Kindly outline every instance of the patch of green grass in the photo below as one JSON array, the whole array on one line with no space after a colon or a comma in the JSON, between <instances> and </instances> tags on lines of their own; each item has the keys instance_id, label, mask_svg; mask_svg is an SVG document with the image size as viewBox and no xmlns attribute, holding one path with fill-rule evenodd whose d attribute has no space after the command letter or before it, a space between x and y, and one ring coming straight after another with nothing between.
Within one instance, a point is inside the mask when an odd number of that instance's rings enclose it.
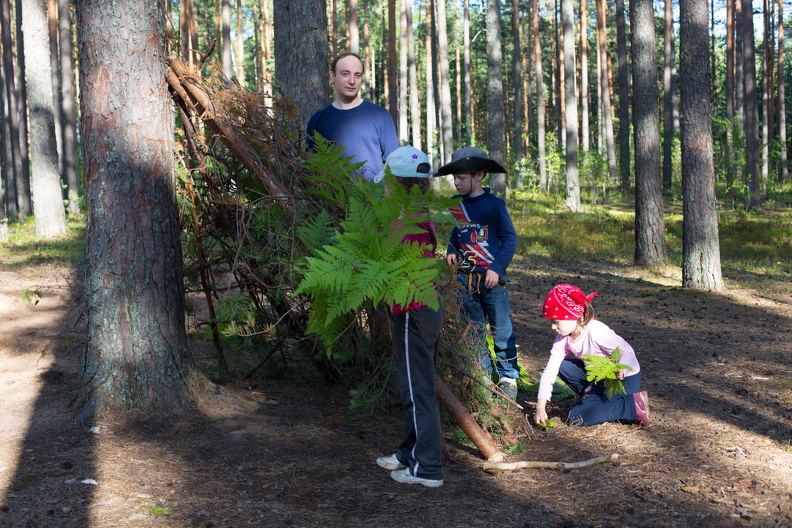
<instances>
[{"instance_id":1,"label":"patch of green grass","mask_svg":"<svg viewBox=\"0 0 792 528\"><path fill-rule=\"evenodd\" d=\"M148 505L148 512L153 515L157 515L164 516L172 515L172 510L167 507L163 507L155 505Z\"/></svg>"},{"instance_id":2,"label":"patch of green grass","mask_svg":"<svg viewBox=\"0 0 792 528\"><path fill-rule=\"evenodd\" d=\"M35 220L32 216L22 222L9 222L9 242L0 245L0 270L11 271L28 266L43 265L69 265L76 266L81 264L84 258L85 244L85 217L71 218L68 223L68 229L64 234L53 240L37 241L35 233Z\"/></svg>"}]
</instances>

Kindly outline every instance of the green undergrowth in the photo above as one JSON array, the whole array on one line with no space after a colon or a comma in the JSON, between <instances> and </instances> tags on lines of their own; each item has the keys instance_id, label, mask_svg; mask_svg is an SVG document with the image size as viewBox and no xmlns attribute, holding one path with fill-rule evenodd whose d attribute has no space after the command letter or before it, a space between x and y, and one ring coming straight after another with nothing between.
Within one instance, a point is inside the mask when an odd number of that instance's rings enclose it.
<instances>
[{"instance_id":1,"label":"green undergrowth","mask_svg":"<svg viewBox=\"0 0 792 528\"><path fill-rule=\"evenodd\" d=\"M85 242L85 216L78 216L69 218L67 231L55 239L40 241L36 241L34 217L28 217L24 222L10 222L8 227L9 235L9 242L0 244L0 269L7 271L12 271L29 266L46 265L71 266L80 266L84 260Z\"/></svg>"}]
</instances>

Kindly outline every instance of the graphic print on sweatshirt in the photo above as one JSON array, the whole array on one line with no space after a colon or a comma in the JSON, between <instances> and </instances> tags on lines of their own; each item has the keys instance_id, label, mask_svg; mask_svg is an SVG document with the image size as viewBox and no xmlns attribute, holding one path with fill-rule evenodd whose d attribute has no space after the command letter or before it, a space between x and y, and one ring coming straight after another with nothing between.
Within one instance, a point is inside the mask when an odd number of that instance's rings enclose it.
<instances>
[{"instance_id":1,"label":"graphic print on sweatshirt","mask_svg":"<svg viewBox=\"0 0 792 528\"><path fill-rule=\"evenodd\" d=\"M457 236L458 257L460 261L460 271L467 273L489 268L494 259L489 249L490 245L488 241L489 233L488 226L471 222L464 205L460 204L450 209L451 212L460 225L456 228Z\"/></svg>"}]
</instances>

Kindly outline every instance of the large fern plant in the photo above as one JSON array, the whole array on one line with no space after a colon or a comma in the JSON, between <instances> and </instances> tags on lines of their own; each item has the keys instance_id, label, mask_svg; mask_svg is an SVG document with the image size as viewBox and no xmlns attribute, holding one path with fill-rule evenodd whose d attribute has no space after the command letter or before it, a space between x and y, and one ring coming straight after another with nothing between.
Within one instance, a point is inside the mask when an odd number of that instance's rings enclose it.
<instances>
[{"instance_id":1,"label":"large fern plant","mask_svg":"<svg viewBox=\"0 0 792 528\"><path fill-rule=\"evenodd\" d=\"M294 293L308 295L311 301L308 330L321 338L330 355L339 337L354 319L355 312L365 307L396 304L406 306L415 301L437 309L439 301L435 283L443 268L442 260L425 258L427 246L415 243L401 243L405 235L422 233L418 223L430 221L438 225L452 225L454 221L447 209L456 202L432 194L422 195L416 187L407 193L389 173L382 185L351 176L342 181L322 175L336 173L344 161L337 149L318 136L316 140L316 155L311 160L316 186L306 191L326 202L334 214L325 210L298 229L299 237L311 254L301 263L302 279ZM334 218L340 210L343 219L336 225Z\"/></svg>"}]
</instances>

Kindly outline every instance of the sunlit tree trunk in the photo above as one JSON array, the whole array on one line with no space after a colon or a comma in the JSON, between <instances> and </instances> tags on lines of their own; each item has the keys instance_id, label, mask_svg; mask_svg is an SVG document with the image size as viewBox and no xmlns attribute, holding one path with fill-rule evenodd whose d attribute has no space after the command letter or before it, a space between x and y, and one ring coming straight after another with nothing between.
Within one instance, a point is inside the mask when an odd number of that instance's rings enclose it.
<instances>
[{"instance_id":1,"label":"sunlit tree trunk","mask_svg":"<svg viewBox=\"0 0 792 528\"><path fill-rule=\"evenodd\" d=\"M580 0L579 14L580 32L579 30L580 43L579 47L580 51L580 88L581 122L582 150L588 153L590 147L589 116L589 95L588 62L588 8L586 0Z\"/></svg>"},{"instance_id":2,"label":"sunlit tree trunk","mask_svg":"<svg viewBox=\"0 0 792 528\"><path fill-rule=\"evenodd\" d=\"M779 177L781 182L787 181L788 177L788 168L787 163L788 159L787 146L786 115L785 105L784 54L784 35L783 12L783 0L778 0L778 65L777 69L778 101L777 105L778 121L778 127L780 150L780 166Z\"/></svg>"},{"instance_id":3,"label":"sunlit tree trunk","mask_svg":"<svg viewBox=\"0 0 792 528\"><path fill-rule=\"evenodd\" d=\"M349 51L359 54L360 48L359 28L358 11L358 0L349 0L348 13L349 24L348 25L350 38L349 39Z\"/></svg>"},{"instance_id":4,"label":"sunlit tree trunk","mask_svg":"<svg viewBox=\"0 0 792 528\"><path fill-rule=\"evenodd\" d=\"M54 111L53 118L55 127L56 147L56 151L58 158L59 178L60 176L63 189L62 193L66 199L65 191L66 183L62 169L62 128L61 124L62 108L62 93L60 85L60 68L58 38L58 11L57 0L46 0L46 4L48 25L48 34L51 81L53 92L53 105Z\"/></svg>"},{"instance_id":5,"label":"sunlit tree trunk","mask_svg":"<svg viewBox=\"0 0 792 528\"><path fill-rule=\"evenodd\" d=\"M663 192L667 194L671 191L673 168L674 109L674 96L675 92L674 71L675 54L674 49L673 6L672 0L665 0L664 18L665 22L664 45L664 82L663 107L664 115L663 124L664 128L663 143L663 162L662 166L663 172Z\"/></svg>"},{"instance_id":6,"label":"sunlit tree trunk","mask_svg":"<svg viewBox=\"0 0 792 528\"><path fill-rule=\"evenodd\" d=\"M539 23L538 0L531 0L532 34L536 87L537 136L537 153L539 169L540 183L540 189L544 192L548 192L548 182L546 157L545 126L545 110L544 83L542 63L541 45L539 31Z\"/></svg>"},{"instance_id":7,"label":"sunlit tree trunk","mask_svg":"<svg viewBox=\"0 0 792 528\"><path fill-rule=\"evenodd\" d=\"M774 100L773 96L774 90L774 41L771 18L771 0L763 0L763 14L764 24L762 64L763 76L762 89L762 109L763 113L762 126L762 157L761 162L762 186L766 186L769 175L769 148L773 141Z\"/></svg>"},{"instance_id":8,"label":"sunlit tree trunk","mask_svg":"<svg viewBox=\"0 0 792 528\"><path fill-rule=\"evenodd\" d=\"M437 0L438 54L438 59L440 91L441 136L443 149L444 161L450 161L450 157L453 150L453 127L451 105L450 77L448 51L448 38L446 14L446 0Z\"/></svg>"},{"instance_id":9,"label":"sunlit tree trunk","mask_svg":"<svg viewBox=\"0 0 792 528\"><path fill-rule=\"evenodd\" d=\"M61 175L67 184L68 214L76 215L80 212L79 201L79 184L77 172L76 115L76 100L75 79L72 48L72 32L70 4L69 0L59 0L59 54L62 102L61 109L62 145L62 160Z\"/></svg>"},{"instance_id":10,"label":"sunlit tree trunk","mask_svg":"<svg viewBox=\"0 0 792 528\"><path fill-rule=\"evenodd\" d=\"M189 406L189 388L196 372L190 367L184 316L180 228L175 192L173 153L173 116L163 71L165 62L164 19L160 2L152 0L128 0L120 3L101 0L78 0L82 127L85 140L84 151L87 209L85 296L87 336L84 375L89 415L106 408L182 411Z\"/></svg>"},{"instance_id":11,"label":"sunlit tree trunk","mask_svg":"<svg viewBox=\"0 0 792 528\"><path fill-rule=\"evenodd\" d=\"M462 101L461 50L459 41L457 38L455 49L455 81L456 103L455 138L458 143L461 143L463 139L462 132L463 117L462 116Z\"/></svg>"},{"instance_id":12,"label":"sunlit tree trunk","mask_svg":"<svg viewBox=\"0 0 792 528\"><path fill-rule=\"evenodd\" d=\"M400 28L399 57L398 116L399 114L398 127L398 135L400 143L405 144L409 141L409 124L408 107L409 103L408 86L408 57L407 34L407 21L406 6L410 0L400 0Z\"/></svg>"},{"instance_id":13,"label":"sunlit tree trunk","mask_svg":"<svg viewBox=\"0 0 792 528\"><path fill-rule=\"evenodd\" d=\"M735 14L735 0L726 0L727 13L726 18L726 67L725 78L726 82L725 89L726 118L727 122L726 134L727 184L730 188L734 180L736 169L735 164L734 141L733 133L734 129L735 109L735 28L734 20Z\"/></svg>"},{"instance_id":14,"label":"sunlit tree trunk","mask_svg":"<svg viewBox=\"0 0 792 528\"><path fill-rule=\"evenodd\" d=\"M617 50L618 80L618 89L619 105L618 109L619 125L618 133L619 149L619 180L622 191L627 192L631 186L630 128L629 99L629 70L627 54L626 20L623 0L615 0L616 12Z\"/></svg>"},{"instance_id":15,"label":"sunlit tree trunk","mask_svg":"<svg viewBox=\"0 0 792 528\"><path fill-rule=\"evenodd\" d=\"M633 114L635 170L635 264L642 266L656 266L665 263L666 254L660 158L660 137L658 107L657 60L655 42L654 14L652 0L632 0L629 5L631 25L631 47L633 82Z\"/></svg>"},{"instance_id":16,"label":"sunlit tree trunk","mask_svg":"<svg viewBox=\"0 0 792 528\"><path fill-rule=\"evenodd\" d=\"M397 48L396 25L396 0L388 0L388 65L387 69L388 79L388 109L392 118L394 123L399 123L398 94L398 88L397 84L398 74L396 70L397 66Z\"/></svg>"},{"instance_id":17,"label":"sunlit tree trunk","mask_svg":"<svg viewBox=\"0 0 792 528\"><path fill-rule=\"evenodd\" d=\"M339 54L338 47L338 17L336 16L337 12L337 0L330 0L329 4L331 16L330 38L331 54L333 58Z\"/></svg>"},{"instance_id":18,"label":"sunlit tree trunk","mask_svg":"<svg viewBox=\"0 0 792 528\"><path fill-rule=\"evenodd\" d=\"M565 206L572 212L581 212L578 158L578 122L576 92L576 77L575 72L576 68L574 26L574 13L573 0L561 0L561 14L564 39L564 64L565 92L564 97L565 101L566 165L566 189Z\"/></svg>"},{"instance_id":19,"label":"sunlit tree trunk","mask_svg":"<svg viewBox=\"0 0 792 528\"><path fill-rule=\"evenodd\" d=\"M512 14L512 40L513 44L512 65L513 105L513 122L512 147L514 160L519 161L524 157L523 146L523 98L522 89L523 85L522 76L522 60L521 53L522 41L520 37L520 28L519 17L520 13L518 0L512 0L511 4Z\"/></svg>"},{"instance_id":20,"label":"sunlit tree trunk","mask_svg":"<svg viewBox=\"0 0 792 528\"><path fill-rule=\"evenodd\" d=\"M616 158L613 131L613 121L610 91L610 84L608 68L606 41L606 4L605 0L597 0L598 44L599 65L600 69L599 76L600 92L602 113L605 136L605 145L607 154L609 175L611 180L615 180L617 176Z\"/></svg>"},{"instance_id":21,"label":"sunlit tree trunk","mask_svg":"<svg viewBox=\"0 0 792 528\"><path fill-rule=\"evenodd\" d=\"M723 290L720 260L712 143L709 70L707 64L706 34L700 29L707 26L707 0L680 0L680 91L681 113L683 201L683 252L682 275L683 287L712 290Z\"/></svg>"},{"instance_id":22,"label":"sunlit tree trunk","mask_svg":"<svg viewBox=\"0 0 792 528\"><path fill-rule=\"evenodd\" d=\"M469 0L463 0L463 59L464 81L463 127L463 141L466 145L471 143L474 132L472 129L472 123L471 100L472 94L471 73L472 69L471 60L470 14L469 9Z\"/></svg>"},{"instance_id":23,"label":"sunlit tree trunk","mask_svg":"<svg viewBox=\"0 0 792 528\"><path fill-rule=\"evenodd\" d=\"M734 18L735 28L735 116L743 116L743 126L745 121L744 118L745 108L744 104L745 90L744 64L745 54L745 49L743 44L744 36L743 20L744 18L742 10L742 0L734 0L735 8ZM743 127L743 136L744 134L744 125Z\"/></svg>"},{"instance_id":24,"label":"sunlit tree trunk","mask_svg":"<svg viewBox=\"0 0 792 528\"><path fill-rule=\"evenodd\" d=\"M36 224L36 239L41 240L53 238L65 232L67 225L61 190L57 149L56 145L54 95L48 42L49 38L47 8L45 0L24 0L22 21L24 37L23 46L26 65L25 76L28 89L28 102L30 125L31 151L31 188Z\"/></svg>"},{"instance_id":25,"label":"sunlit tree trunk","mask_svg":"<svg viewBox=\"0 0 792 528\"><path fill-rule=\"evenodd\" d=\"M488 146L490 156L498 162L504 163L504 125L503 108L504 104L502 70L502 58L500 12L500 0L488 0L487 5L486 25L487 49L487 86ZM493 174L489 176L492 193L505 198L505 174Z\"/></svg>"},{"instance_id":26,"label":"sunlit tree trunk","mask_svg":"<svg viewBox=\"0 0 792 528\"><path fill-rule=\"evenodd\" d=\"M221 32L222 36L221 43L221 59L223 75L230 79L233 75L232 64L231 19L231 15L230 0L221 0Z\"/></svg>"},{"instance_id":27,"label":"sunlit tree trunk","mask_svg":"<svg viewBox=\"0 0 792 528\"><path fill-rule=\"evenodd\" d=\"M6 103L5 80L4 68L0 66L0 195L0 238L0 242L8 242L8 215L16 212L16 203L14 189L13 166L11 146L9 139L11 135Z\"/></svg>"},{"instance_id":28,"label":"sunlit tree trunk","mask_svg":"<svg viewBox=\"0 0 792 528\"><path fill-rule=\"evenodd\" d=\"M245 86L245 71L244 46L243 23L242 0L237 0L236 5L236 33L235 37L236 73L237 80L239 81L240 85Z\"/></svg>"},{"instance_id":29,"label":"sunlit tree trunk","mask_svg":"<svg viewBox=\"0 0 792 528\"><path fill-rule=\"evenodd\" d=\"M433 29L434 10L432 0L425 0L425 20L426 28L425 33L426 37L425 44L425 90L426 134L427 147L426 152L430 160L434 160L436 156L435 143L436 120L435 93L435 78L434 69L432 27ZM440 183L439 178L433 178L432 183L433 187L439 186Z\"/></svg>"},{"instance_id":30,"label":"sunlit tree trunk","mask_svg":"<svg viewBox=\"0 0 792 528\"><path fill-rule=\"evenodd\" d=\"M278 86L289 99L296 104L298 109L300 130L304 130L311 114L328 103L328 89L327 24L324 0L274 0L273 6L274 20L275 73Z\"/></svg>"},{"instance_id":31,"label":"sunlit tree trunk","mask_svg":"<svg viewBox=\"0 0 792 528\"><path fill-rule=\"evenodd\" d=\"M180 14L180 32L181 52L184 59L191 67L196 65L198 46L197 21L194 17L193 0L181 0L179 4Z\"/></svg>"},{"instance_id":32,"label":"sunlit tree trunk","mask_svg":"<svg viewBox=\"0 0 792 528\"><path fill-rule=\"evenodd\" d=\"M749 194L746 207L759 207L761 203L759 184L760 161L759 156L760 149L759 142L757 90L756 83L754 30L752 4L751 0L742 0L743 58L744 96L743 100L744 108L744 127L746 155L745 160L745 168Z\"/></svg>"},{"instance_id":33,"label":"sunlit tree trunk","mask_svg":"<svg viewBox=\"0 0 792 528\"><path fill-rule=\"evenodd\" d=\"M407 19L407 48L408 68L409 84L410 112L412 135L412 145L420 150L422 145L421 136L421 122L420 101L418 91L418 74L412 16L412 2L408 0L405 2Z\"/></svg>"}]
</instances>

